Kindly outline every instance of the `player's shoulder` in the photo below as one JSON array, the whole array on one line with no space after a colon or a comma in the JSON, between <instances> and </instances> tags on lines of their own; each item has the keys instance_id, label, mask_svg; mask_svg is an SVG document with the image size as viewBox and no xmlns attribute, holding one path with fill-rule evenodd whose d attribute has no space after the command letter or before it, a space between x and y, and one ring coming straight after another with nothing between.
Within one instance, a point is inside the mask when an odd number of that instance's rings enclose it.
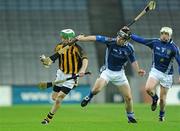
<instances>
[{"instance_id":1,"label":"player's shoulder","mask_svg":"<svg viewBox=\"0 0 180 131\"><path fill-rule=\"evenodd\" d=\"M82 48L81 45L77 44L78 43L73 43L72 47L73 46L78 48Z\"/></svg>"},{"instance_id":2,"label":"player's shoulder","mask_svg":"<svg viewBox=\"0 0 180 131\"><path fill-rule=\"evenodd\" d=\"M172 40L171 39L169 43L176 47L177 47L176 43Z\"/></svg>"},{"instance_id":3,"label":"player's shoulder","mask_svg":"<svg viewBox=\"0 0 180 131\"><path fill-rule=\"evenodd\" d=\"M62 43L58 43L55 47L54 51L55 49L55 53L56 52L62 48L63 46L63 44Z\"/></svg>"},{"instance_id":4,"label":"player's shoulder","mask_svg":"<svg viewBox=\"0 0 180 131\"><path fill-rule=\"evenodd\" d=\"M76 43L73 43L73 45L71 45L79 51L82 51L83 50L82 46Z\"/></svg>"},{"instance_id":5,"label":"player's shoulder","mask_svg":"<svg viewBox=\"0 0 180 131\"><path fill-rule=\"evenodd\" d=\"M126 45L130 47L134 47L132 46L134 45L129 42L127 42Z\"/></svg>"},{"instance_id":6,"label":"player's shoulder","mask_svg":"<svg viewBox=\"0 0 180 131\"><path fill-rule=\"evenodd\" d=\"M134 51L134 46L129 42L126 43L127 48L128 48L133 51Z\"/></svg>"},{"instance_id":7,"label":"player's shoulder","mask_svg":"<svg viewBox=\"0 0 180 131\"><path fill-rule=\"evenodd\" d=\"M152 44L156 46L154 47L158 46L161 46L162 44L162 42L160 38L151 38L151 42L149 43L153 43Z\"/></svg>"},{"instance_id":8,"label":"player's shoulder","mask_svg":"<svg viewBox=\"0 0 180 131\"><path fill-rule=\"evenodd\" d=\"M160 38L152 37L154 38L149 38L150 41L155 42L161 42Z\"/></svg>"},{"instance_id":9,"label":"player's shoulder","mask_svg":"<svg viewBox=\"0 0 180 131\"><path fill-rule=\"evenodd\" d=\"M168 43L174 48L176 49L180 49L179 48L176 43L172 40Z\"/></svg>"}]
</instances>

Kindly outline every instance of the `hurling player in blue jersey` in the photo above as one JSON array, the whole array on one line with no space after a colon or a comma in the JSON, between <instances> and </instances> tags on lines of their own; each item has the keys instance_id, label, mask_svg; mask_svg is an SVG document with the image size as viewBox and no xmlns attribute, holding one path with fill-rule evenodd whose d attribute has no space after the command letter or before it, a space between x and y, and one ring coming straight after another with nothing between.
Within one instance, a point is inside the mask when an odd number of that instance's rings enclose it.
<instances>
[{"instance_id":1,"label":"hurling player in blue jersey","mask_svg":"<svg viewBox=\"0 0 180 131\"><path fill-rule=\"evenodd\" d=\"M130 61L132 65L132 66L135 70L140 76L144 76L145 75L145 71L139 68L138 62L136 60L133 46L126 40L128 39L126 33L128 32L125 33L121 30L116 38L112 38L104 36L99 35L93 36L88 36L80 35L76 38L80 41L94 41L102 43L107 46L105 60L105 68L100 75L100 77L96 80L95 84L88 95L85 97L81 103L82 108L83 107L87 105L90 102L94 95L101 91L102 88L106 86L108 82L112 82L115 86L117 86L122 94L123 97L125 102L126 109L128 121L130 123L137 123L137 122L134 116L133 108L133 104L130 86L128 81L124 72L124 67L128 61Z\"/></svg>"},{"instance_id":2,"label":"hurling player in blue jersey","mask_svg":"<svg viewBox=\"0 0 180 131\"><path fill-rule=\"evenodd\" d=\"M145 88L146 88L146 92L152 97L152 101L151 110L154 111L156 110L157 106L158 96L155 91L156 89L156 85L160 83L160 106L159 117L159 121L164 121L165 112L166 98L168 91L172 86L173 80L173 61L175 57L179 67L179 74L180 72L180 58L179 49L172 39L172 34L173 32L171 28L169 27L162 27L160 31L160 38L156 38L148 39L138 36L134 34L131 34L131 39L146 46L147 46L152 49L153 55L152 67L147 80ZM130 29L126 27L122 28L125 30L129 30ZM180 82L180 77L179 80Z\"/></svg>"}]
</instances>

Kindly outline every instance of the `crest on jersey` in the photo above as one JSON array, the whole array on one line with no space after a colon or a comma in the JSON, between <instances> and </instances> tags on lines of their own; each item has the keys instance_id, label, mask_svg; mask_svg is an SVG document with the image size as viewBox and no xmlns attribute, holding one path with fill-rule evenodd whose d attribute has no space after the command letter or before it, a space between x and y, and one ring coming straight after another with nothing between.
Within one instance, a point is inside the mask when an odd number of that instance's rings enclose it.
<instances>
[{"instance_id":1,"label":"crest on jersey","mask_svg":"<svg viewBox=\"0 0 180 131\"><path fill-rule=\"evenodd\" d=\"M163 48L162 46L162 53L165 52L166 48Z\"/></svg>"},{"instance_id":2,"label":"crest on jersey","mask_svg":"<svg viewBox=\"0 0 180 131\"><path fill-rule=\"evenodd\" d=\"M160 62L164 62L164 58L162 58L161 57Z\"/></svg>"}]
</instances>

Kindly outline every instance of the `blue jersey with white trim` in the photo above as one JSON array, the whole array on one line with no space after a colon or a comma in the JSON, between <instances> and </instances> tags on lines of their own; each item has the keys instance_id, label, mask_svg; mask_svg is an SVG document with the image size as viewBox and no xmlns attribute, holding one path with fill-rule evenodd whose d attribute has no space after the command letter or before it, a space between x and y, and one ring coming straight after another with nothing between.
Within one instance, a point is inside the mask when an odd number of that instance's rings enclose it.
<instances>
[{"instance_id":1,"label":"blue jersey with white trim","mask_svg":"<svg viewBox=\"0 0 180 131\"><path fill-rule=\"evenodd\" d=\"M173 62L174 58L175 58L178 64L179 68L179 75L180 73L180 56L179 49L173 41L171 40L168 42L164 42L157 38L151 39L146 39L142 37L140 37L134 34L132 34L131 37L131 39L137 42L147 46L151 48L153 52L153 56L152 66L158 70L164 73L169 74L173 74Z\"/></svg>"},{"instance_id":2,"label":"blue jersey with white trim","mask_svg":"<svg viewBox=\"0 0 180 131\"><path fill-rule=\"evenodd\" d=\"M113 71L119 71L124 68L124 67L128 61L128 60L132 63L136 60L134 52L134 49L132 45L133 44L127 43L124 45L123 46L117 45L116 40L116 38L112 38L104 36L98 35L96 37L96 41L99 42L106 44L107 46L105 58L105 64L107 68Z\"/></svg>"}]
</instances>

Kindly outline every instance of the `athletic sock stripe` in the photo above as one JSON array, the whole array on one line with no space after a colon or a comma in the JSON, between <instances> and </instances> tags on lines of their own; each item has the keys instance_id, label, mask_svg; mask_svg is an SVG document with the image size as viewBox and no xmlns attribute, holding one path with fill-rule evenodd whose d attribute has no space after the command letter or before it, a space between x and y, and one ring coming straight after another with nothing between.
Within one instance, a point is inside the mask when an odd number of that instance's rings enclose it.
<instances>
[{"instance_id":1,"label":"athletic sock stripe","mask_svg":"<svg viewBox=\"0 0 180 131\"><path fill-rule=\"evenodd\" d=\"M52 119L52 115L51 117L48 113L47 117L50 119Z\"/></svg>"},{"instance_id":2,"label":"athletic sock stripe","mask_svg":"<svg viewBox=\"0 0 180 131\"><path fill-rule=\"evenodd\" d=\"M49 112L50 115L55 115L53 113Z\"/></svg>"},{"instance_id":3,"label":"athletic sock stripe","mask_svg":"<svg viewBox=\"0 0 180 131\"><path fill-rule=\"evenodd\" d=\"M47 118L52 119L53 117L54 116L49 113L47 116Z\"/></svg>"}]
</instances>

